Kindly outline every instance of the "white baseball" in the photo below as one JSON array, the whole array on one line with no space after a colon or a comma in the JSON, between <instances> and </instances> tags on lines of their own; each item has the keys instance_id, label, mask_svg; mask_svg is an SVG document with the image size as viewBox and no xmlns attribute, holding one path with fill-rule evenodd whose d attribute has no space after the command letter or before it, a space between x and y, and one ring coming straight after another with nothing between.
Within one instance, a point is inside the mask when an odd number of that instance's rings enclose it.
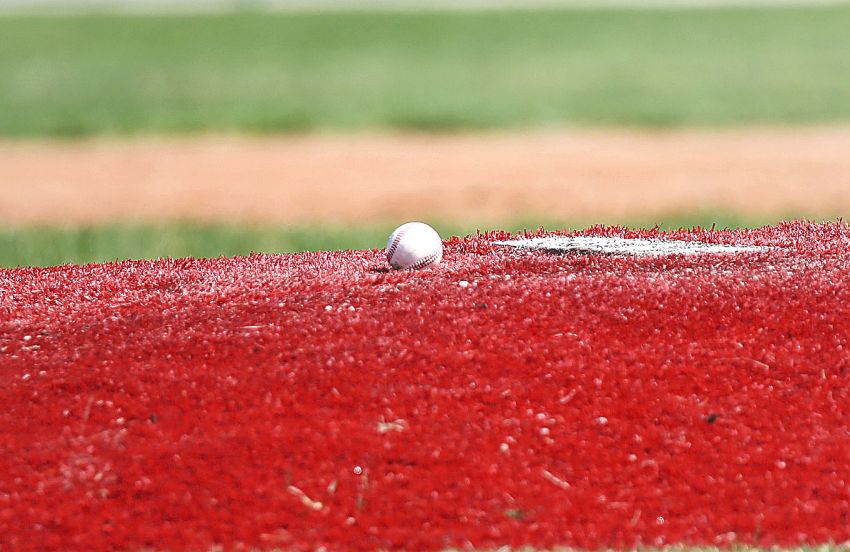
<instances>
[{"instance_id":1,"label":"white baseball","mask_svg":"<svg viewBox=\"0 0 850 552\"><path fill-rule=\"evenodd\" d=\"M411 222L398 227L389 237L386 249L387 260L393 269L418 269L433 265L439 264L442 259L442 241L438 233L429 225L419 222Z\"/></svg>"}]
</instances>

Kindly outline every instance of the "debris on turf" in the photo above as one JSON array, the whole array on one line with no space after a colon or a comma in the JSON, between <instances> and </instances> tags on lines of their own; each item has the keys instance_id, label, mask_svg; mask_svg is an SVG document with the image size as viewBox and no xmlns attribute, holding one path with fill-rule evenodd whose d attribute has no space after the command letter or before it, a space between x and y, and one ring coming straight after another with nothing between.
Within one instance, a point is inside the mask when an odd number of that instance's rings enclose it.
<instances>
[{"instance_id":1,"label":"debris on turf","mask_svg":"<svg viewBox=\"0 0 850 552\"><path fill-rule=\"evenodd\" d=\"M850 231L846 225L798 222L755 230L658 232L597 227L570 237L666 240L770 249L714 255L628 256L539 252L495 246L496 241L540 237L490 233L446 242L444 263L426 272L386 271L383 251L326 252L224 259L188 259L0 270L0 532L6 549L124 550L315 549L343 550L535 547L615 548L675 544L784 546L848 541L850 534Z\"/></svg>"}]
</instances>

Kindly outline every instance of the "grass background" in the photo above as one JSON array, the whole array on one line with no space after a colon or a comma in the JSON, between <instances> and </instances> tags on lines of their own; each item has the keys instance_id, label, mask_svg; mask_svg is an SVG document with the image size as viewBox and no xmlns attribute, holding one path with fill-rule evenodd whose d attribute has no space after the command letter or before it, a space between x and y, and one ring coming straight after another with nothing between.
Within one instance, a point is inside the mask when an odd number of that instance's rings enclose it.
<instances>
[{"instance_id":1,"label":"grass background","mask_svg":"<svg viewBox=\"0 0 850 552\"><path fill-rule=\"evenodd\" d=\"M686 9L565 9L552 11L239 13L222 15L158 16L85 15L56 17L0 16L0 137L74 136L111 133L164 133L220 130L257 132L377 128L434 130L575 124L661 126L831 122L850 118L850 7Z\"/></svg>"},{"instance_id":2,"label":"grass background","mask_svg":"<svg viewBox=\"0 0 850 552\"><path fill-rule=\"evenodd\" d=\"M563 9L550 11L238 13L213 15L143 16L83 14L71 16L0 16L0 138L189 133L224 131L265 133L386 128L425 131L571 125L623 125L651 127L832 123L850 119L850 5L825 7L674 9ZM255 251L271 252L380 247L391 229L386 226L277 228L222 225L204 226L177 223L154 226L115 225L92 228L3 228L0 220L0 266L98 262L126 258L239 255ZM616 221L635 226L751 226L771 222L723 213L685 213L658 220ZM508 221L503 229L581 227L600 221ZM475 224L452 221L436 225L443 235L474 233Z\"/></svg>"}]
</instances>

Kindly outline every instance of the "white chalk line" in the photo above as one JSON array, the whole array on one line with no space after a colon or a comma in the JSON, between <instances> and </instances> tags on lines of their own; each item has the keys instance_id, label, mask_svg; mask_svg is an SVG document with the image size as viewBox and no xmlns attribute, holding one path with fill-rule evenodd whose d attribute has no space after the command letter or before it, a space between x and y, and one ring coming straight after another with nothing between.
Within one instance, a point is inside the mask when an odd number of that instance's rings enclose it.
<instances>
[{"instance_id":1,"label":"white chalk line","mask_svg":"<svg viewBox=\"0 0 850 552\"><path fill-rule=\"evenodd\" d=\"M708 243L651 239L630 239L614 237L577 237L552 236L502 241L493 242L497 245L520 248L562 252L589 253L634 256L653 256L676 255L754 253L770 251L770 247L756 246L713 244Z\"/></svg>"}]
</instances>

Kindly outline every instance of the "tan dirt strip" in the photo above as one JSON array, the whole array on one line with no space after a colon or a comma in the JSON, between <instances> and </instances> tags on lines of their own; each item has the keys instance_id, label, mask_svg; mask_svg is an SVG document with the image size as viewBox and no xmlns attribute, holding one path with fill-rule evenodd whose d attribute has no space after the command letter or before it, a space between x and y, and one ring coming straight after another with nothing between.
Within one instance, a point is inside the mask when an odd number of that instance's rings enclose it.
<instances>
[{"instance_id":1,"label":"tan dirt strip","mask_svg":"<svg viewBox=\"0 0 850 552\"><path fill-rule=\"evenodd\" d=\"M850 127L828 128L661 132L613 131L557 131L489 134L431 135L311 135L269 138L228 136L129 139L70 142L0 142L0 224L89 224L122 220L139 221L184 220L280 223L355 223L417 219L492 222L529 218L611 222L697 211L723 211L763 217L801 214L826 218L850 214Z\"/></svg>"}]
</instances>

